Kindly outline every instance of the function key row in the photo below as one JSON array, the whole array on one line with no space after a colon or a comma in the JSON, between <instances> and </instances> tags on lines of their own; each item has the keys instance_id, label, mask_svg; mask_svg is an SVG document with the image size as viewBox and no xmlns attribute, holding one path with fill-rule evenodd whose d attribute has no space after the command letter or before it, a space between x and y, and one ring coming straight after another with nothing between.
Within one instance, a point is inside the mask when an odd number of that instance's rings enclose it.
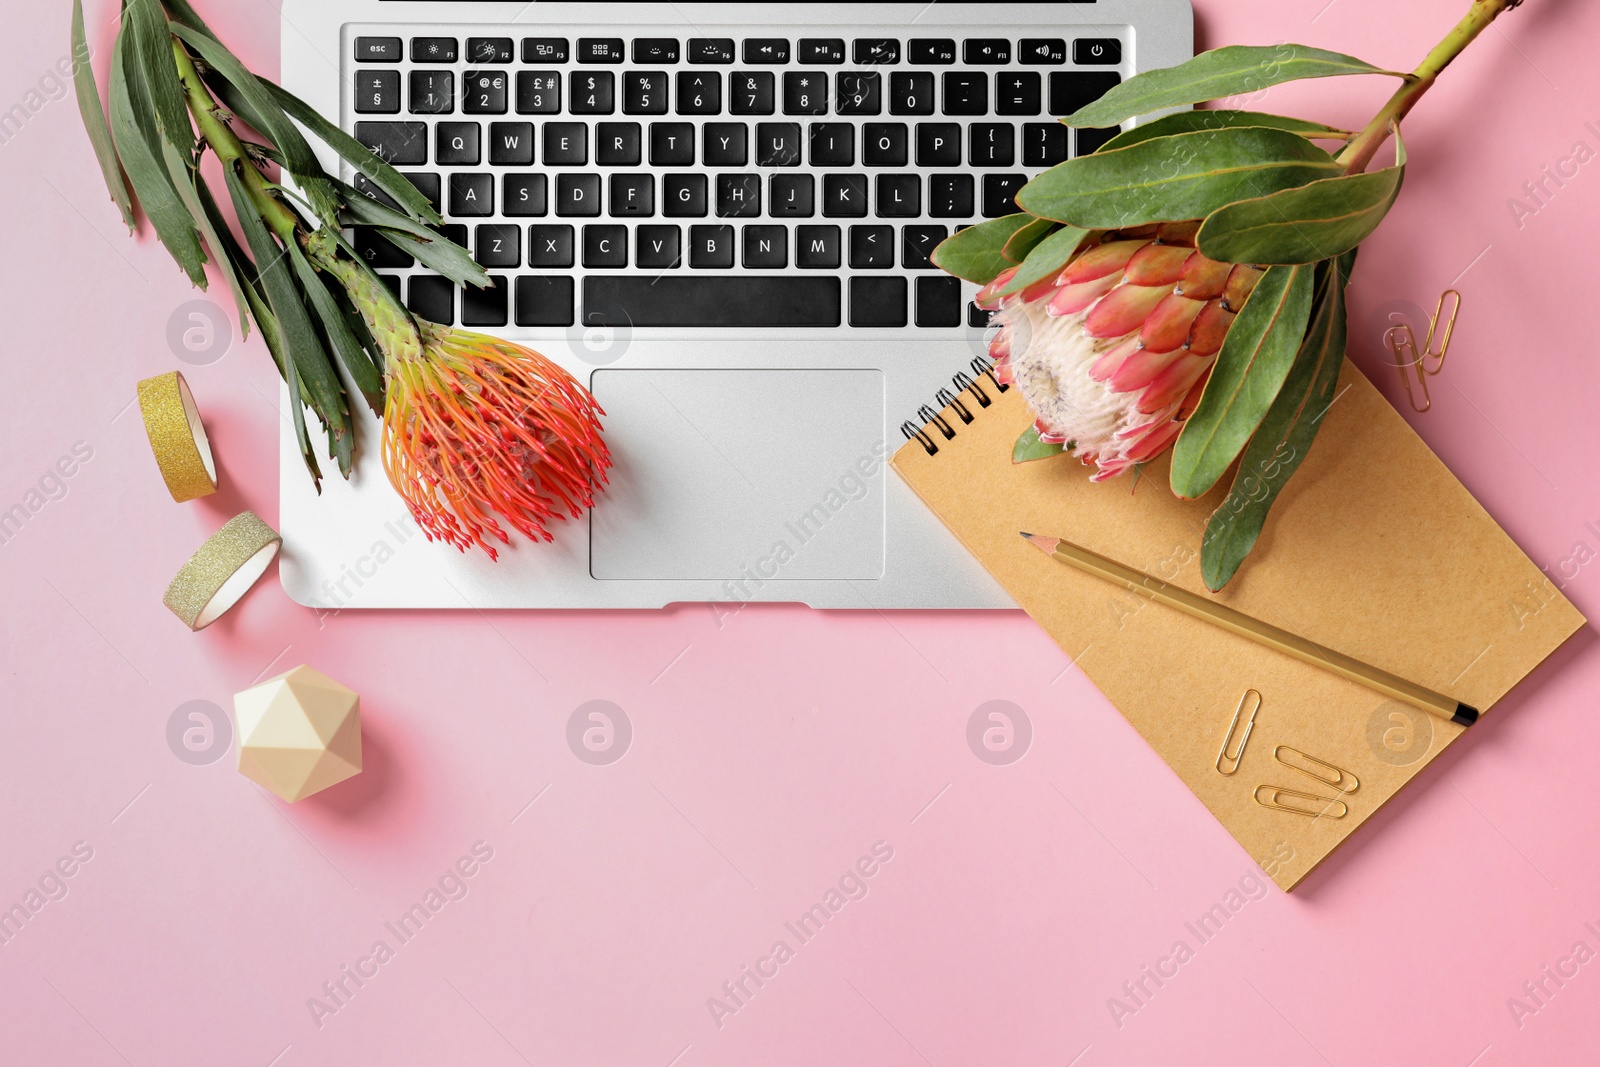
<instances>
[{"instance_id":1,"label":"function key row","mask_svg":"<svg viewBox=\"0 0 1600 1067\"><path fill-rule=\"evenodd\" d=\"M409 51L412 62L422 64L452 64L461 60L459 39L454 37L411 37ZM466 58L468 62L504 65L514 63L516 55L516 41L509 37L474 37L467 40ZM399 63L405 56L405 42L398 37L361 36L356 39L354 55L359 63ZM566 63L569 59L569 41L561 38L525 38L522 42L523 62ZM622 43L607 39L584 39L579 42L583 62L622 62ZM656 58L655 62L675 62L677 41L653 42L672 47L672 59Z\"/></svg>"},{"instance_id":2,"label":"function key row","mask_svg":"<svg viewBox=\"0 0 1600 1067\"><path fill-rule=\"evenodd\" d=\"M878 71L839 71L830 78L828 72L788 71L780 79L771 71L729 72L725 97L723 75L717 71L626 71L619 76L611 71L572 71L565 80L567 112L576 115L609 115L620 109L624 114L666 115L675 97L677 115L775 115L807 115L874 116L879 115L932 116L938 95L945 116L1035 116L1068 114L1097 99L1121 80L1117 72L1078 71L1050 73L1047 101L1040 71L1005 71L990 75L981 71L946 71L936 79L934 72L896 71L886 81ZM465 114L519 114L557 114L562 112L564 79L557 70L508 72L491 68L463 72L459 108ZM408 72L409 109L412 114L449 114L458 110L456 72L422 69ZM399 114L402 80L399 70L363 69L355 75L353 109L360 114Z\"/></svg>"},{"instance_id":3,"label":"function key row","mask_svg":"<svg viewBox=\"0 0 1600 1067\"><path fill-rule=\"evenodd\" d=\"M683 50L677 38L594 38L578 38L575 61L587 64L645 63L667 65L679 63L681 54L691 64L730 65L739 57L749 65L783 65L792 60L811 65L841 65L848 59L857 65L897 65L902 59L902 41L891 38L860 38L847 43L843 38L801 38L796 48L785 38L691 38ZM914 65L950 65L960 61L969 65L1065 65L1070 47L1064 38L1027 39L975 38L959 41L947 39L910 39L905 50L905 60ZM1074 64L1115 66L1122 62L1122 42L1116 38L1074 38L1069 53ZM409 43L412 63L446 64L460 62L459 40L453 37L413 37ZM511 37L471 37L466 42L466 61L483 64L511 64L516 56L516 43ZM521 56L524 63L568 63L573 55L569 38L532 37L521 40ZM361 36L356 39L355 57L358 62L397 63L403 58L403 40L398 37Z\"/></svg>"}]
</instances>

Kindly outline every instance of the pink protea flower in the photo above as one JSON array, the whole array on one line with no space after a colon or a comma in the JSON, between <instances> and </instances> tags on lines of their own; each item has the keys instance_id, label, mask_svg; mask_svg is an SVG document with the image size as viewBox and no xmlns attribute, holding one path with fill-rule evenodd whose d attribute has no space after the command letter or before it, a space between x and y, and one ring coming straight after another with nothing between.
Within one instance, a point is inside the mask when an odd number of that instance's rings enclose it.
<instances>
[{"instance_id":1,"label":"pink protea flower","mask_svg":"<svg viewBox=\"0 0 1600 1067\"><path fill-rule=\"evenodd\" d=\"M1103 481L1154 458L1173 443L1196 406L1232 322L1264 271L1256 267L1215 262L1194 249L1198 222L1169 224L1093 234L1061 272L1006 298L997 296L1016 272L1003 272L977 295L978 306L994 310L1001 329L990 345L997 380L1019 387L1035 415L1040 440L1069 447L1085 462L1098 467L1091 480Z\"/></svg>"}]
</instances>

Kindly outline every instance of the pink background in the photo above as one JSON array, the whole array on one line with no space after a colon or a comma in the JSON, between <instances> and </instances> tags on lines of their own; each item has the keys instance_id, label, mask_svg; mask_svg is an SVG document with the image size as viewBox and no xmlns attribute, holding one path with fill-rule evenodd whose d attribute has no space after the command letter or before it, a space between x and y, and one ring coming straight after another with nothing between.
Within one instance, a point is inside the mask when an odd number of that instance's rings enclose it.
<instances>
[{"instance_id":1,"label":"pink background","mask_svg":"<svg viewBox=\"0 0 1600 1067\"><path fill-rule=\"evenodd\" d=\"M1060 652L1022 614L836 613L753 607L718 625L708 607L617 614L316 614L290 603L271 576L215 628L193 636L159 606L165 581L220 521L246 507L276 520L276 373L254 338L207 367L186 367L224 469L222 493L182 507L165 498L133 401L135 380L180 366L166 344L169 317L194 294L158 245L120 232L69 98L49 100L0 151L7 349L0 511L21 501L78 441L93 453L0 551L0 909L21 901L77 842L93 855L0 952L0 1062L7 1064L737 1064L1539 1064L1593 1062L1600 1035L1600 963L1590 963L1519 1021L1507 1001L1581 942L1600 950L1600 792L1595 789L1600 650L1585 630L1291 897L1271 887L1203 946L1184 928L1256 867ZM1531 556L1593 617L1600 603L1600 477L1596 477L1595 238L1600 217L1600 162L1588 163L1519 224L1507 202L1581 141L1600 149L1600 9L1577 0L1529 0L1460 60L1408 124L1413 163L1400 208L1365 250L1353 297L1353 356L1405 407L1377 351L1386 301L1424 305L1455 282L1467 303L1432 413L1408 418ZM231 758L193 767L168 749L168 716L191 699L230 707L233 692L305 661L362 692L368 771L291 809L235 774ZM1466 7L1466 0L1200 0L1201 44L1306 41L1408 69ZM719 1027L706 1002L756 961L877 841L893 851L854 900ZM0 106L22 101L68 47L67 4L9 4L0 41ZM1358 125L1379 104L1387 82L1347 80L1274 90L1260 106ZM979 762L964 739L970 713L991 698L1016 702L1033 722L1031 750L1009 767ZM623 707L635 733L625 758L605 767L580 762L566 742L567 717L592 698ZM257 70L276 71L279 17L272 5L212 2L204 13ZM481 840L494 855L406 945L384 929ZM1195 956L1118 1027L1106 1002L1182 938ZM396 952L337 1012L315 1022L307 1001L384 939Z\"/></svg>"}]
</instances>

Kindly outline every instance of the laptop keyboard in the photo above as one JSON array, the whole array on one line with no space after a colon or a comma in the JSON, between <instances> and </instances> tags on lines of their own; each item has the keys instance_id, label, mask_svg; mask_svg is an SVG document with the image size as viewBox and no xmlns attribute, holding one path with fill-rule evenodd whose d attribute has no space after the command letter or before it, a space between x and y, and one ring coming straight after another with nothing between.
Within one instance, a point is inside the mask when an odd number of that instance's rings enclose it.
<instances>
[{"instance_id":1,"label":"laptop keyboard","mask_svg":"<svg viewBox=\"0 0 1600 1067\"><path fill-rule=\"evenodd\" d=\"M439 35L365 27L350 33L349 126L360 141L402 171L445 215L447 236L471 249L494 281L493 289L459 291L371 233L355 232L355 245L415 312L438 322L476 327L782 327L949 331L963 326L963 285L928 262L933 247L959 228L1016 211L1013 196L1030 177L1076 153L1092 152L1116 130L1070 130L1053 120L1092 101L1121 80L1123 41L1102 27L1078 36L1026 38L879 35L825 36L679 37L659 28L616 36ZM358 174L356 187L381 199L385 196Z\"/></svg>"}]
</instances>

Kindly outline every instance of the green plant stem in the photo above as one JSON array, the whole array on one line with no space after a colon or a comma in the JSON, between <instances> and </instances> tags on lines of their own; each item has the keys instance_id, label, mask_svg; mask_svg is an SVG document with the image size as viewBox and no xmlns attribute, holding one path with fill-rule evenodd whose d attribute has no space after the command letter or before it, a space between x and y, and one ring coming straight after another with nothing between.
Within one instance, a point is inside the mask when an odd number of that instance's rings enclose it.
<instances>
[{"instance_id":1,"label":"green plant stem","mask_svg":"<svg viewBox=\"0 0 1600 1067\"><path fill-rule=\"evenodd\" d=\"M418 357L421 352L421 340L414 320L375 276L339 256L337 242L325 231L310 232L296 213L275 194L271 183L250 157L247 148L222 115L219 106L201 79L185 46L175 37L172 43L180 80L185 89L187 105L200 135L224 167L233 167L240 175L253 205L267 226L283 243L298 242L314 265L332 276L344 287L388 358Z\"/></svg>"},{"instance_id":2,"label":"green plant stem","mask_svg":"<svg viewBox=\"0 0 1600 1067\"><path fill-rule=\"evenodd\" d=\"M219 106L205 86L183 44L174 37L172 45L180 80L185 89L187 105L201 137L225 167L232 167L241 175L252 202L268 227L283 241L297 240L301 229L299 216L274 196L265 176L255 165L243 143L219 113Z\"/></svg>"},{"instance_id":3,"label":"green plant stem","mask_svg":"<svg viewBox=\"0 0 1600 1067\"><path fill-rule=\"evenodd\" d=\"M1440 73L1502 13L1520 5L1523 0L1473 0L1470 11L1444 39L1437 44L1373 119L1337 157L1348 175L1365 171L1376 153L1397 125L1433 85Z\"/></svg>"},{"instance_id":4,"label":"green plant stem","mask_svg":"<svg viewBox=\"0 0 1600 1067\"><path fill-rule=\"evenodd\" d=\"M322 230L307 237L303 243L312 262L329 274L346 290L385 358L385 372L390 373L396 361L423 358L423 343L417 322L374 273L354 261L338 256L336 243Z\"/></svg>"}]
</instances>

